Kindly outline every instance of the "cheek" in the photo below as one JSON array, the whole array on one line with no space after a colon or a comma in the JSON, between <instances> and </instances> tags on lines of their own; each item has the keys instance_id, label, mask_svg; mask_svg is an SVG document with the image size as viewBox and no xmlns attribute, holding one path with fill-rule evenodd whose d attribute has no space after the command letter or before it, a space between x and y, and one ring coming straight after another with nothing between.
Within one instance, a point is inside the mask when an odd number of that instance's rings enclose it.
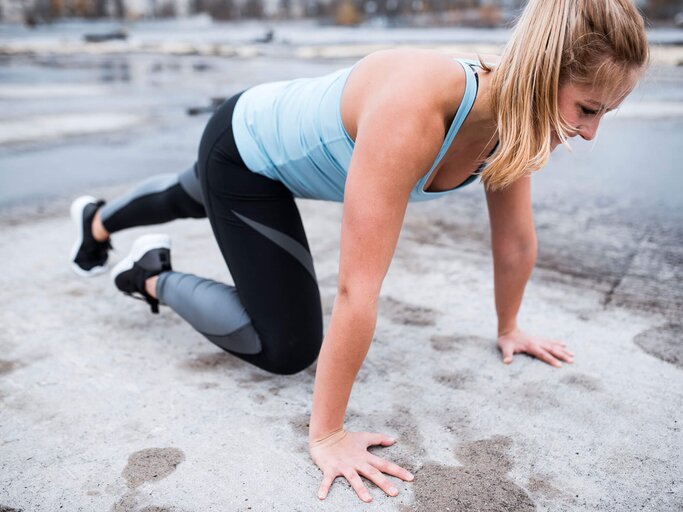
<instances>
[{"instance_id":1,"label":"cheek","mask_svg":"<svg viewBox=\"0 0 683 512\"><path fill-rule=\"evenodd\" d=\"M560 114L565 121L570 124L573 125L577 124L578 120L578 116L574 109L567 106L560 106Z\"/></svg>"}]
</instances>

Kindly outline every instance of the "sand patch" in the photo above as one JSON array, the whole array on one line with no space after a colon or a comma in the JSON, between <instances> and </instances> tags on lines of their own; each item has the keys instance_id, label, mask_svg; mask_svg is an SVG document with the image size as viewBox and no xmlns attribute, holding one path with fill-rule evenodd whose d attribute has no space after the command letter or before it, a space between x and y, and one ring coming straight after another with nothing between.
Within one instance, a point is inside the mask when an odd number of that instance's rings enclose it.
<instances>
[{"instance_id":1,"label":"sand patch","mask_svg":"<svg viewBox=\"0 0 683 512\"><path fill-rule=\"evenodd\" d=\"M633 342L647 353L661 360L672 364L679 368L683 368L683 344L680 342L683 337L683 325L679 324L666 324L661 326L655 327L642 332L634 338Z\"/></svg>"},{"instance_id":2,"label":"sand patch","mask_svg":"<svg viewBox=\"0 0 683 512\"><path fill-rule=\"evenodd\" d=\"M127 466L123 470L122 475L126 480L130 488L136 488L147 482L157 481L162 479L173 473L178 465L186 459L182 451L175 448L148 448L134 453L129 457Z\"/></svg>"},{"instance_id":3,"label":"sand patch","mask_svg":"<svg viewBox=\"0 0 683 512\"><path fill-rule=\"evenodd\" d=\"M402 512L440 511L463 512L476 510L482 512L523 512L536 510L536 506L526 491L507 478L507 472L512 469L513 463L507 452L512 443L511 438L503 436L494 437L460 445L455 450L456 457L464 464L460 467L443 465L432 462L426 464L416 473L414 483L415 505L401 507Z\"/></svg>"}]
</instances>

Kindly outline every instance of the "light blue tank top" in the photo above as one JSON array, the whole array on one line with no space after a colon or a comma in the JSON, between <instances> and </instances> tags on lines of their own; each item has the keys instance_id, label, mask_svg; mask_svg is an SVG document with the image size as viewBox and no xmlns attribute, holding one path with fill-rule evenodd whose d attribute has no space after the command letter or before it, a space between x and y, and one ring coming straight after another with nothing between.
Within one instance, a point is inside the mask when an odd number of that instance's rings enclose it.
<instances>
[{"instance_id":1,"label":"light blue tank top","mask_svg":"<svg viewBox=\"0 0 683 512\"><path fill-rule=\"evenodd\" d=\"M232 126L235 142L241 157L250 170L281 182L297 197L343 202L347 173L355 144L344 128L341 117L340 105L342 90L354 65L319 77L265 83L250 88L241 95L234 108ZM456 59L462 65L466 74L465 93L439 152L428 173L420 179L411 192L409 201L423 201L437 198L470 183L477 178L476 172L457 187L445 191L425 192L423 187L447 151L475 102L478 86L476 76L470 65L477 65L475 61Z\"/></svg>"}]
</instances>

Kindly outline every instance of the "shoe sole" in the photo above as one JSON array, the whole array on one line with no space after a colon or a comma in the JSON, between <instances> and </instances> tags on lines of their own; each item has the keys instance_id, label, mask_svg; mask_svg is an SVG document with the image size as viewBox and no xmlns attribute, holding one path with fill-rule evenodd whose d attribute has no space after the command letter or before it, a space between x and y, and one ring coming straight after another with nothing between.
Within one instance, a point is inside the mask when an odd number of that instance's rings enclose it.
<instances>
[{"instance_id":1,"label":"shoe sole","mask_svg":"<svg viewBox=\"0 0 683 512\"><path fill-rule=\"evenodd\" d=\"M89 196L82 196L73 201L70 208L70 216L76 228L77 234L77 239L70 253L70 263L73 270L77 275L84 277L92 277L102 273L106 270L105 266L96 266L89 270L85 270L75 263L75 259L79 249L83 242L83 210L88 204L97 203L96 198Z\"/></svg>"},{"instance_id":2,"label":"shoe sole","mask_svg":"<svg viewBox=\"0 0 683 512\"><path fill-rule=\"evenodd\" d=\"M129 254L112 269L110 276L113 284L116 286L116 277L122 273L133 268L134 263L144 256L149 250L164 248L170 251L171 245L170 236L165 234L152 234L142 236L135 240Z\"/></svg>"}]
</instances>

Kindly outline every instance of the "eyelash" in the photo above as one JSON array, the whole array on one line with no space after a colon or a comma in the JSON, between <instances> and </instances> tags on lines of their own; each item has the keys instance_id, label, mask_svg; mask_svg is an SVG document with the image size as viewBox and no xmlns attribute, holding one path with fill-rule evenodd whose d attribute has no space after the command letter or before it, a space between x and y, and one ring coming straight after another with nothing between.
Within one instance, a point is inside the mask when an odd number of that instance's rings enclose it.
<instances>
[{"instance_id":1,"label":"eyelash","mask_svg":"<svg viewBox=\"0 0 683 512\"><path fill-rule=\"evenodd\" d=\"M583 115L592 116L596 115L597 113L597 111L589 109L583 106L580 106L580 109Z\"/></svg>"}]
</instances>

